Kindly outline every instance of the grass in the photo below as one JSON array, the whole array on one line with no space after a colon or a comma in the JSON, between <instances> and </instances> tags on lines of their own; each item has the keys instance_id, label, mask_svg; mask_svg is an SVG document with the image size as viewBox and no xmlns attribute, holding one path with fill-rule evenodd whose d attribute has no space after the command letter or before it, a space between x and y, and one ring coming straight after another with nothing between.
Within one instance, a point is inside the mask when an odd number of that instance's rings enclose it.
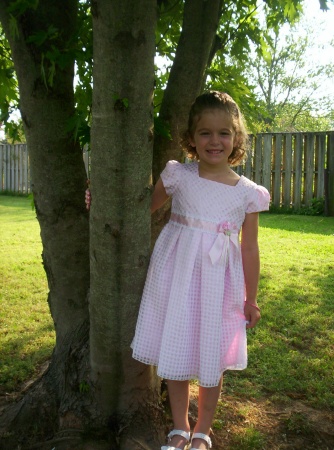
<instances>
[{"instance_id":1,"label":"grass","mask_svg":"<svg viewBox=\"0 0 334 450\"><path fill-rule=\"evenodd\" d=\"M262 213L260 220L261 277L258 300L262 310L262 319L256 329L248 331L249 367L244 371L226 372L222 399L219 403L213 429L229 440L230 449L259 449L266 448L269 421L265 422L265 409L277 404L289 408L293 402L300 401L308 407L330 412L334 410L333 372L334 374L334 218ZM42 249L39 234L39 227L29 199L22 197L0 196L0 310L0 393L14 391L25 381L35 374L40 364L50 357L54 343L53 327L47 304L47 286L41 260ZM287 433L308 434L311 426L303 412L298 411L288 414L282 423Z\"/></svg>"},{"instance_id":2,"label":"grass","mask_svg":"<svg viewBox=\"0 0 334 450\"><path fill-rule=\"evenodd\" d=\"M42 249L39 226L31 206L31 200L26 197L0 196L0 331L0 393L10 392L18 388L20 384L34 375L42 362L49 358L54 344L54 332L47 302L47 285L41 258Z\"/></svg>"},{"instance_id":3,"label":"grass","mask_svg":"<svg viewBox=\"0 0 334 450\"><path fill-rule=\"evenodd\" d=\"M249 331L249 368L243 372L228 373L225 380L226 392L248 397L258 398L265 395L273 400L289 402L289 399L300 399L317 408L334 409L334 396L332 375L334 371L334 218L267 214L262 214L260 222L261 276L258 300L262 308L262 320L256 329Z\"/></svg>"}]
</instances>

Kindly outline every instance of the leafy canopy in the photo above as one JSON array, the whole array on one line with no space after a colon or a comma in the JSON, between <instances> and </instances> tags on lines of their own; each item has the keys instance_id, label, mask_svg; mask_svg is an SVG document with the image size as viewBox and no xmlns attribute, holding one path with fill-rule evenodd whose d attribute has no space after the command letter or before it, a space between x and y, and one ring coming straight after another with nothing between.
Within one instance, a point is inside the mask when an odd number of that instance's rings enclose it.
<instances>
[{"instance_id":1,"label":"leafy canopy","mask_svg":"<svg viewBox=\"0 0 334 450\"><path fill-rule=\"evenodd\" d=\"M283 23L295 23L299 19L302 12L302 0L264 0L260 2L253 0L238 0L234 2L223 2L220 21L215 44L212 50L210 60L203 83L203 88L223 90L230 93L241 106L247 116L254 118L254 111L263 110L263 105L259 100L255 92L255 87L246 76L246 68L250 63L251 47L255 47L258 53L264 58L270 54L270 32L277 33ZM78 26L65 48L58 47L58 30L51 18L42 25L39 30L27 36L27 43L35 47L40 57L41 76L46 90L52 89L57 71L74 59L76 70L74 89L76 102L76 111L68 126L68 130L73 133L74 139L79 139L82 146L90 142L90 131L93 83L92 78L93 51L92 44L92 24L89 0L80 0L78 7ZM176 51L182 27L184 0L157 0L159 16L156 31L156 57L155 112L157 117ZM4 123L7 136L16 139L20 134L20 125L12 117L12 112L19 110L19 95L16 77L8 43L0 27L0 121ZM28 10L34 10L38 5L38 0L15 0L10 3L9 10L11 17L11 33L15 36L19 34L18 19ZM159 120L156 119L157 132L168 135L168 130L159 128ZM328 9L328 1L320 0L319 5L324 10Z\"/></svg>"}]
</instances>

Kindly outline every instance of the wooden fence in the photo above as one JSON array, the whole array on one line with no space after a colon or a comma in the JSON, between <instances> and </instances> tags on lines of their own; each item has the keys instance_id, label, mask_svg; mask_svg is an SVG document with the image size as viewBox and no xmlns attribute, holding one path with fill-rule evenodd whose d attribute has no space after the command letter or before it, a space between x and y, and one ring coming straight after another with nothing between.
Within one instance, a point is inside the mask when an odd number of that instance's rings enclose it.
<instances>
[{"instance_id":1,"label":"wooden fence","mask_svg":"<svg viewBox=\"0 0 334 450\"><path fill-rule=\"evenodd\" d=\"M31 179L30 175L29 156L27 146L26 144L17 144L13 145L5 144L0 146L0 192L7 191L17 193L26 194L30 193L31 188L30 187Z\"/></svg>"},{"instance_id":2,"label":"wooden fence","mask_svg":"<svg viewBox=\"0 0 334 450\"><path fill-rule=\"evenodd\" d=\"M325 208L328 215L334 215L334 130L329 132L299 133L265 133L251 136L251 154L245 164L241 167L236 169L239 174L243 174L257 183L266 187L271 194L271 202L273 206L291 208L298 210L303 206L310 206L313 199L325 198Z\"/></svg>"},{"instance_id":3,"label":"wooden fence","mask_svg":"<svg viewBox=\"0 0 334 450\"><path fill-rule=\"evenodd\" d=\"M334 216L334 131L327 132L302 133L265 133L251 136L251 152L245 164L236 168L237 173L244 175L259 184L263 185L270 191L272 204L276 207L285 207L297 210L304 206L309 206L313 199L320 199L325 198L326 210L327 214ZM29 156L25 143L16 145L0 145L0 191L11 191L21 193L30 193L30 185ZM90 163L89 154L85 152L83 156L87 172Z\"/></svg>"}]
</instances>

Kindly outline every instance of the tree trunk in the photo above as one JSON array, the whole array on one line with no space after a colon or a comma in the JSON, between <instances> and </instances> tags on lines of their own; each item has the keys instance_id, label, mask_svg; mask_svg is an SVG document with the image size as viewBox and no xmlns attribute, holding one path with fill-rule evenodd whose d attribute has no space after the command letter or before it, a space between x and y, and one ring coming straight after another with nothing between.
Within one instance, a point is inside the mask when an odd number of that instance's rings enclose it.
<instances>
[{"instance_id":1,"label":"tree trunk","mask_svg":"<svg viewBox=\"0 0 334 450\"><path fill-rule=\"evenodd\" d=\"M156 182L167 161L171 159L181 160L182 155L179 144L179 136L186 128L188 115L191 105L201 90L205 73L215 39L221 13L221 0L185 0L182 30L175 57L159 113L159 118L170 126L172 141L162 136L158 136L154 144L153 176Z\"/></svg>"},{"instance_id":2,"label":"tree trunk","mask_svg":"<svg viewBox=\"0 0 334 450\"><path fill-rule=\"evenodd\" d=\"M171 139L161 136L156 136L154 144L153 163L153 182L157 181L168 160L181 160L183 156L181 148L179 144L180 136L186 128L188 115L191 105L201 90L207 66L212 56L211 51L214 45L222 9L222 0L185 0L182 30L168 82L163 98L159 114L159 118L169 126ZM163 225L169 217L169 202L165 207L155 213L152 219L152 242L156 239Z\"/></svg>"},{"instance_id":3,"label":"tree trunk","mask_svg":"<svg viewBox=\"0 0 334 450\"><path fill-rule=\"evenodd\" d=\"M144 0L135 2L128 0L97 0L92 3L94 45L94 82L93 103L91 181L92 204L90 218L91 287L90 292L90 357L93 380L96 384L98 401L103 410L101 419L107 418L114 429L119 431L119 448L126 450L136 449L134 441L145 442L146 448L155 449L159 440L159 434L152 425L156 416L159 396L159 384L152 367L133 361L130 346L133 336L150 254L150 216L149 212L153 138L153 113L152 100L154 81L154 69L156 0Z\"/></svg>"},{"instance_id":4,"label":"tree trunk","mask_svg":"<svg viewBox=\"0 0 334 450\"><path fill-rule=\"evenodd\" d=\"M8 7L11 2L7 0L0 3L0 19L10 45L18 79L20 94L20 106L30 157L32 189L37 217L40 225L43 248L42 256L49 287L48 301L56 332L56 343L49 368L40 383L5 416L1 417L1 426L5 428L14 417L13 427L19 426L20 437L27 443L36 426L47 427L52 423L52 431L68 426L67 417L79 416L83 406L79 386L84 381L82 369L86 356L89 318L87 296L89 287L88 216L84 203L84 195L86 176L80 147L68 130L69 119L74 115L73 79L74 73L74 56L69 58L77 17L77 0L56 1L46 0L39 2L37 8L19 12L14 9L8 12ZM33 43L27 44L27 39L42 30L46 30L52 24L57 30L56 37L38 46ZM59 60L49 61L45 56L55 45L60 51ZM52 74L53 62L55 69L52 81L41 78L41 66L47 77ZM10 26L16 20L18 35L14 35ZM7 448L5 442L1 448ZM15 448L9 444L8 448Z\"/></svg>"}]
</instances>

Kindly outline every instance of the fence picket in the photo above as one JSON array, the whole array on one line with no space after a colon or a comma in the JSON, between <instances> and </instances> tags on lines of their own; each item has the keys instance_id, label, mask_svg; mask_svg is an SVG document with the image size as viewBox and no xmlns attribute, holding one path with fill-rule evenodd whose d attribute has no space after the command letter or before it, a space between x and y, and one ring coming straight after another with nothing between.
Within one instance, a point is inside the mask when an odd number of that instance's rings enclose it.
<instances>
[{"instance_id":1,"label":"fence picket","mask_svg":"<svg viewBox=\"0 0 334 450\"><path fill-rule=\"evenodd\" d=\"M252 179L252 156L251 151L247 159L246 160L244 169L244 173L247 178ZM249 148L252 149L254 145L254 137L252 134L249 138ZM242 172L241 173L242 175Z\"/></svg>"},{"instance_id":2,"label":"fence picket","mask_svg":"<svg viewBox=\"0 0 334 450\"><path fill-rule=\"evenodd\" d=\"M290 133L285 136L285 143L283 155L283 187L282 185L283 191L283 205L288 208L291 203L291 192L292 170L292 137Z\"/></svg>"},{"instance_id":3,"label":"fence picket","mask_svg":"<svg viewBox=\"0 0 334 450\"><path fill-rule=\"evenodd\" d=\"M271 178L272 156L272 135L266 135L264 136L263 145L263 152L262 173L262 185L268 189L270 192L271 186Z\"/></svg>"},{"instance_id":4,"label":"fence picket","mask_svg":"<svg viewBox=\"0 0 334 450\"><path fill-rule=\"evenodd\" d=\"M314 134L307 133L306 137L305 148L305 164L304 177L305 175L304 201L306 205L310 205L313 197L313 187L314 165Z\"/></svg>"},{"instance_id":5,"label":"fence picket","mask_svg":"<svg viewBox=\"0 0 334 450\"><path fill-rule=\"evenodd\" d=\"M281 163L282 135L278 134L274 135L273 148L273 159L272 182L272 188L271 190L272 202L275 207L279 207L281 203Z\"/></svg>"},{"instance_id":6,"label":"fence picket","mask_svg":"<svg viewBox=\"0 0 334 450\"><path fill-rule=\"evenodd\" d=\"M293 190L294 194L293 198L294 202L294 208L297 210L301 208L302 202L302 194L303 190L302 181L303 180L302 173L303 148L303 140L301 134L297 134L295 139L294 146L294 157L293 164L294 168L293 181Z\"/></svg>"},{"instance_id":7,"label":"fence picket","mask_svg":"<svg viewBox=\"0 0 334 450\"><path fill-rule=\"evenodd\" d=\"M316 135L316 143L315 176L315 197L320 198L324 196L324 186L325 184L324 179L325 157L326 148L325 145L325 135Z\"/></svg>"},{"instance_id":8,"label":"fence picket","mask_svg":"<svg viewBox=\"0 0 334 450\"><path fill-rule=\"evenodd\" d=\"M14 190L16 186L20 187L19 182L19 174L20 176L19 167L19 160L18 147L19 146L15 145L14 150L14 161L15 167L13 179L14 186Z\"/></svg>"},{"instance_id":9,"label":"fence picket","mask_svg":"<svg viewBox=\"0 0 334 450\"><path fill-rule=\"evenodd\" d=\"M253 178L256 184L261 184L261 176L262 156L262 151L263 135L257 135L255 138L255 148L253 160L254 160Z\"/></svg>"},{"instance_id":10,"label":"fence picket","mask_svg":"<svg viewBox=\"0 0 334 450\"><path fill-rule=\"evenodd\" d=\"M10 152L10 146L8 145L6 145L6 158L5 162L7 163L7 177L6 190L11 190L11 183L10 185L11 179L11 175Z\"/></svg>"}]
</instances>

